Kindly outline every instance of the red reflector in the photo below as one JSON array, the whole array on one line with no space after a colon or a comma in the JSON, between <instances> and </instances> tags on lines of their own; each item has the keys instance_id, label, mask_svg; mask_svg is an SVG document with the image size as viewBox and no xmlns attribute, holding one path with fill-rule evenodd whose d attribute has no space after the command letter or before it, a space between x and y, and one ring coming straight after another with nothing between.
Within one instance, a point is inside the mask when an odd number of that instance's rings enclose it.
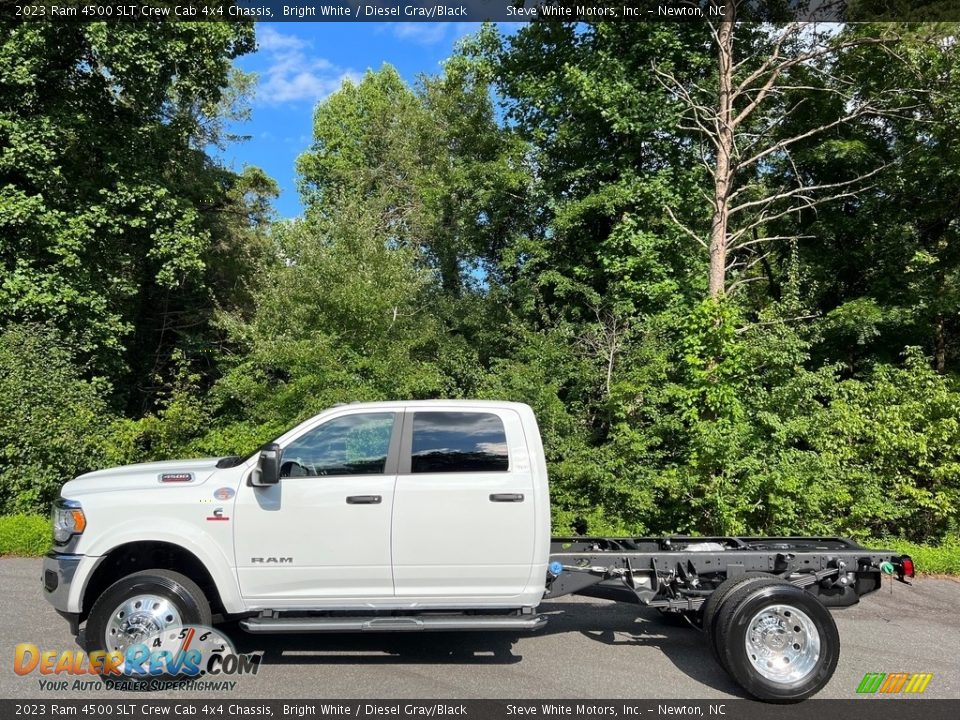
<instances>
[{"instance_id":1,"label":"red reflector","mask_svg":"<svg viewBox=\"0 0 960 720\"><path fill-rule=\"evenodd\" d=\"M914 564L911 558L905 556L901 561L902 569L905 576L911 577L915 577L915 573Z\"/></svg>"},{"instance_id":2,"label":"red reflector","mask_svg":"<svg viewBox=\"0 0 960 720\"><path fill-rule=\"evenodd\" d=\"M161 482L189 482L193 479L191 473L176 473L174 474L164 474L160 477Z\"/></svg>"}]
</instances>

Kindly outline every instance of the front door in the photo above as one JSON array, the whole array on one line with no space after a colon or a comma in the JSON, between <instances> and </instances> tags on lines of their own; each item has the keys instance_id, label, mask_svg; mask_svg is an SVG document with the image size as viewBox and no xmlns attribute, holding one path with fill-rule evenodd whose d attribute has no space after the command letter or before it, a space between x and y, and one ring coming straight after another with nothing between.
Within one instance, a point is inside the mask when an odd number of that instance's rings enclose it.
<instances>
[{"instance_id":1,"label":"front door","mask_svg":"<svg viewBox=\"0 0 960 720\"><path fill-rule=\"evenodd\" d=\"M284 444L281 456L281 480L275 485L260 488L241 484L235 508L235 547L241 595L250 600L284 600L274 606L309 606L324 599L345 598L393 597L394 591L391 563L391 524L396 476L397 450L390 440L399 439L400 413L348 411L326 420Z\"/></svg>"}]
</instances>

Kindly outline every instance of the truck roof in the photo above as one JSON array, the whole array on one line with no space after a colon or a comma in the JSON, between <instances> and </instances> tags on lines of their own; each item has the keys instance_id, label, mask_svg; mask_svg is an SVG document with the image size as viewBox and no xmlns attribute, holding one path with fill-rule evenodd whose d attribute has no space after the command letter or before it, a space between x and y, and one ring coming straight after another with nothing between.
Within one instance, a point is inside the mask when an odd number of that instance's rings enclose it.
<instances>
[{"instance_id":1,"label":"truck roof","mask_svg":"<svg viewBox=\"0 0 960 720\"><path fill-rule=\"evenodd\" d=\"M368 402L359 402L341 403L333 407L368 407L372 409L385 408L420 408L443 407L495 408L528 409L528 405L512 401L490 400L450 399L432 399L428 400L399 400Z\"/></svg>"}]
</instances>

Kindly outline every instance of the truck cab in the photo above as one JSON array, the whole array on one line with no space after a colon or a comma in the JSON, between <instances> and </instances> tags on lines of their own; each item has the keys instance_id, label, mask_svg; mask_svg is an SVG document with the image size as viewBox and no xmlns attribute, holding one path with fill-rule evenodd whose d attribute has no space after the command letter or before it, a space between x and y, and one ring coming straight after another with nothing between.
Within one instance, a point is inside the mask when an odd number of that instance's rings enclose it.
<instances>
[{"instance_id":1,"label":"truck cab","mask_svg":"<svg viewBox=\"0 0 960 720\"><path fill-rule=\"evenodd\" d=\"M501 403L426 403L346 405L326 412L279 438L279 482L260 485L253 469L253 482L239 481L233 508L232 537L238 586L247 608L367 606L401 608L427 605L509 607L535 606L542 596L549 551L550 524L545 469L538 446L530 447L526 426L539 444L533 413L526 406Z\"/></svg>"},{"instance_id":2,"label":"truck cab","mask_svg":"<svg viewBox=\"0 0 960 720\"><path fill-rule=\"evenodd\" d=\"M349 611L450 609L531 610L543 598L550 547L550 517L546 467L535 417L528 405L506 402L464 401L409 401L339 405L303 422L248 457L148 463L91 472L65 484L56 513L55 549L45 560L43 573L46 598L75 625L97 612L96 602L110 586L134 572L159 567L182 573L198 586L216 614L235 616L284 611Z\"/></svg>"}]
</instances>

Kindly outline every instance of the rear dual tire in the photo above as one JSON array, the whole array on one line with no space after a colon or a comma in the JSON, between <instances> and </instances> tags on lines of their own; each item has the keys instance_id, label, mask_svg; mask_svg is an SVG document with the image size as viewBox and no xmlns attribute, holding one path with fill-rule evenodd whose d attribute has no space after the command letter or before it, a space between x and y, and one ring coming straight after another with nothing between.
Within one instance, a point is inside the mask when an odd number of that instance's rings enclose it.
<instances>
[{"instance_id":1,"label":"rear dual tire","mask_svg":"<svg viewBox=\"0 0 960 720\"><path fill-rule=\"evenodd\" d=\"M723 597L711 609L710 627L705 609L704 624L721 665L750 694L758 699L776 702L796 702L812 696L825 686L835 671L839 657L839 634L831 614L815 596L781 579L766 576L741 578L727 587Z\"/></svg>"},{"instance_id":2,"label":"rear dual tire","mask_svg":"<svg viewBox=\"0 0 960 720\"><path fill-rule=\"evenodd\" d=\"M720 608L731 592L744 586L748 581L761 580L774 580L777 579L767 573L755 572L747 572L740 575L728 578L719 585L708 597L703 606L701 624L702 628L706 633L711 650L716 660L723 666L723 661L717 647L715 629Z\"/></svg>"}]
</instances>

